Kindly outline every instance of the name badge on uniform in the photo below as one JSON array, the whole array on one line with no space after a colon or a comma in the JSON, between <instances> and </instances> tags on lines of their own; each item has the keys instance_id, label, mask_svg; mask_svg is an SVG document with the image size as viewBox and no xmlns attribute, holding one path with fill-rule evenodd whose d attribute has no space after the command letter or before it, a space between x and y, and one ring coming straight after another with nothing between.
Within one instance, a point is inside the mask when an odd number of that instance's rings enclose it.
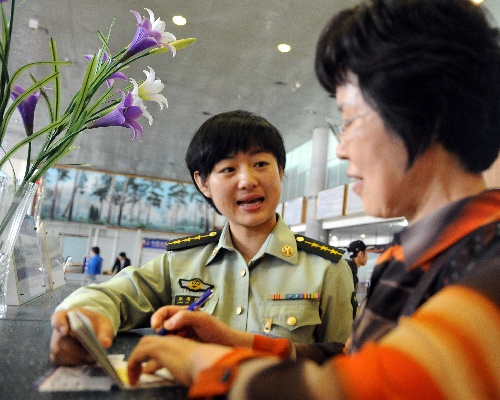
<instances>
[{"instance_id":1,"label":"name badge on uniform","mask_svg":"<svg viewBox=\"0 0 500 400\"><path fill-rule=\"evenodd\" d=\"M188 306L195 302L200 296L186 295L178 295L174 297L174 305Z\"/></svg>"}]
</instances>

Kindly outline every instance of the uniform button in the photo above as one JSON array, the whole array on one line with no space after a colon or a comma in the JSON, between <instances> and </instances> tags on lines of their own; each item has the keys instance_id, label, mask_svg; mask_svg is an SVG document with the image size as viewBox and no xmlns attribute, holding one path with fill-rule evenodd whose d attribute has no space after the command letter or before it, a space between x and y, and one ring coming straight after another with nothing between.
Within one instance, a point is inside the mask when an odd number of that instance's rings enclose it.
<instances>
[{"instance_id":1,"label":"uniform button","mask_svg":"<svg viewBox=\"0 0 500 400\"><path fill-rule=\"evenodd\" d=\"M239 315L243 312L243 307L239 306L237 307L236 308L236 314Z\"/></svg>"},{"instance_id":2,"label":"uniform button","mask_svg":"<svg viewBox=\"0 0 500 400\"><path fill-rule=\"evenodd\" d=\"M287 323L288 325L292 326L296 325L297 321L296 317L294 316L290 316L289 318L288 316Z\"/></svg>"},{"instance_id":3,"label":"uniform button","mask_svg":"<svg viewBox=\"0 0 500 400\"><path fill-rule=\"evenodd\" d=\"M243 277L246 275L246 270L241 270L240 274L242 278Z\"/></svg>"}]
</instances>

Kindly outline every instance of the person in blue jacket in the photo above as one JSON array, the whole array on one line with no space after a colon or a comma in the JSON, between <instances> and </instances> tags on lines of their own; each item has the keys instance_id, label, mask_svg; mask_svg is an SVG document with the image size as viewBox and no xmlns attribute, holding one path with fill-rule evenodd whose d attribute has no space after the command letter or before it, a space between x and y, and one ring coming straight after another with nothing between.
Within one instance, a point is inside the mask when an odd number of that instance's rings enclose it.
<instances>
[{"instance_id":1,"label":"person in blue jacket","mask_svg":"<svg viewBox=\"0 0 500 400\"><path fill-rule=\"evenodd\" d=\"M86 271L87 274L92 275L101 274L102 264L103 259L102 258L99 253L100 253L100 249L96 246L91 249L93 255L89 261Z\"/></svg>"}]
</instances>

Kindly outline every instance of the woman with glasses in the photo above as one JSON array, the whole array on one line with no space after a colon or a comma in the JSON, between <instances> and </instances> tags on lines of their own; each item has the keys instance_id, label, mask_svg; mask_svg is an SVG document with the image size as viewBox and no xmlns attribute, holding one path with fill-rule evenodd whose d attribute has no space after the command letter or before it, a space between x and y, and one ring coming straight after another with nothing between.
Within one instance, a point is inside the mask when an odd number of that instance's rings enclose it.
<instances>
[{"instance_id":1,"label":"woman with glasses","mask_svg":"<svg viewBox=\"0 0 500 400\"><path fill-rule=\"evenodd\" d=\"M334 16L321 35L317 48L316 71L321 84L335 96L344 121L337 152L340 158L348 160L347 174L358 181L353 190L361 197L367 214L384 218L405 216L409 223L377 261L367 299L354 324L349 354L334 357L320 365L301 357L301 349L282 339L273 340L228 329L220 322L201 313L189 313L175 309L153 318L156 327L164 326L182 335L213 344L202 344L178 336L143 338L129 359L129 377L135 383L143 361L145 371L167 366L181 383L191 386L190 397L201 398L226 394L232 399L403 399L499 399L500 385L500 189L487 189L481 174L498 158L500 143L500 32L492 26L484 9L467 0L373 0L345 10Z\"/></svg>"}]
</instances>

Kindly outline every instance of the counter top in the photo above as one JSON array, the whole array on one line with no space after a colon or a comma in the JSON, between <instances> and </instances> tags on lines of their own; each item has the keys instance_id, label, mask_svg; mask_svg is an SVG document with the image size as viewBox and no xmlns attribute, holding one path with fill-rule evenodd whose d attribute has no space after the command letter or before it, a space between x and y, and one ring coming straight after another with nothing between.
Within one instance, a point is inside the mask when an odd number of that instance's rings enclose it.
<instances>
[{"instance_id":1,"label":"counter top","mask_svg":"<svg viewBox=\"0 0 500 400\"><path fill-rule=\"evenodd\" d=\"M21 399L25 400L36 399L59 399L63 400L104 398L109 399L186 399L186 390L179 387L167 387L124 391L115 387L109 392L39 392L37 386L53 368L49 358L49 346L51 334L50 318L55 308L64 298L81 285L81 283L69 282L21 306L8 306L6 314L0 321L0 399L13 400ZM127 358L141 336L154 333L151 329L136 329L118 335L108 353L124 354Z\"/></svg>"}]
</instances>

